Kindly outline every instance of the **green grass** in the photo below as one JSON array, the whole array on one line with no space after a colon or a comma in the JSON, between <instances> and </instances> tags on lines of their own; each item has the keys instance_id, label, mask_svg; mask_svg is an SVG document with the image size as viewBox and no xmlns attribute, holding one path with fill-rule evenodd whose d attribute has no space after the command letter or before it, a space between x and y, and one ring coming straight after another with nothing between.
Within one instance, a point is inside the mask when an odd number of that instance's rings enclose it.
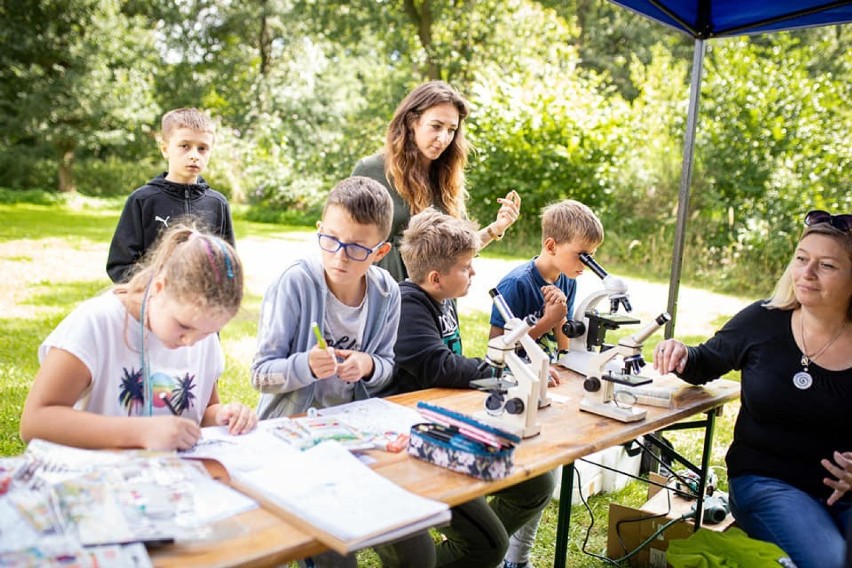
<instances>
[{"instance_id":1,"label":"green grass","mask_svg":"<svg viewBox=\"0 0 852 568\"><path fill-rule=\"evenodd\" d=\"M122 204L116 200L70 199L52 202L36 195L25 203L9 203L0 190L0 248L0 267L9 275L23 270L37 276L27 285L16 285L13 278L2 291L14 292L14 316L0 316L0 335L3 339L0 363L0 457L18 454L25 448L18 435L20 413L30 385L38 370L37 349L43 339L80 301L98 293L108 285L102 264L78 267L74 279L58 279L53 265L39 265L37 260L42 241L52 248L66 247L68 251L104 249L111 238ZM223 329L221 336L226 355L226 370L220 381L221 400L239 400L250 406L256 405L258 394L249 383L249 365L255 349L257 323L261 297L248 295L238 315ZM644 501L646 487L639 483L633 483L613 494L593 496L589 501L595 520L587 546L587 550L600 554L606 549L608 503L613 500L635 507ZM591 520L585 508L577 502L572 512L568 567L602 567L602 562L580 551ZM480 356L485 353L488 330L488 313L462 313L461 324L466 354ZM557 502L552 502L545 512L533 554L535 566L549 566L554 554ZM245 221L238 216L234 219L237 237L257 236L287 239L287 231L311 231L312 227L292 227ZM733 430L733 421L738 405L734 403L718 421L711 464L720 468ZM670 439L693 460L697 461L702 448L698 432L683 431L671 434ZM363 566L379 566L375 555L368 551L359 554ZM688 343L697 343L705 337L684 337ZM618 339L615 333L609 340ZM722 486L727 487L723 475Z\"/></svg>"}]
</instances>

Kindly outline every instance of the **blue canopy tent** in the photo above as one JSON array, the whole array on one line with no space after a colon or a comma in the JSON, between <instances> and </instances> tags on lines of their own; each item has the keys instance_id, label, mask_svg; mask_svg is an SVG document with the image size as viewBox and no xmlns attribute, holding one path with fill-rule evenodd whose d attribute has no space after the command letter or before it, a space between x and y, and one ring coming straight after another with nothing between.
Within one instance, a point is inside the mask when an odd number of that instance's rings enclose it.
<instances>
[{"instance_id":1,"label":"blue canopy tent","mask_svg":"<svg viewBox=\"0 0 852 568\"><path fill-rule=\"evenodd\" d=\"M676 318L678 293L681 276L693 159L695 134L705 51L705 41L709 39L852 22L852 1L796 0L609 0L614 3L693 37L695 42L688 111L679 194L677 220L667 308L672 317L666 328L665 337L673 337Z\"/></svg>"}]
</instances>

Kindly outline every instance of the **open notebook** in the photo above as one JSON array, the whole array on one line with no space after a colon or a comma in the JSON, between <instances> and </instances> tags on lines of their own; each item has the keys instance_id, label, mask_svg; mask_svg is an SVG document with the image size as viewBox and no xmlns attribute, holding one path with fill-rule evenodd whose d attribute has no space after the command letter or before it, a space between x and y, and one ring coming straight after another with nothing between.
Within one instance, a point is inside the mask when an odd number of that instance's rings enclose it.
<instances>
[{"instance_id":1,"label":"open notebook","mask_svg":"<svg viewBox=\"0 0 852 568\"><path fill-rule=\"evenodd\" d=\"M236 487L278 511L290 522L314 536L339 553L344 554L369 546L398 539L428 528L449 523L450 511L446 504L421 497L402 488L369 468L337 442L327 441L296 455L289 455L282 459L274 459L261 468L239 472L231 478Z\"/></svg>"},{"instance_id":2,"label":"open notebook","mask_svg":"<svg viewBox=\"0 0 852 568\"><path fill-rule=\"evenodd\" d=\"M278 418L260 422L254 431L240 436L230 436L223 427L203 428L201 440L192 451L180 453L185 457L215 459L226 468L233 486L270 507L287 520L341 554L384 542L389 542L428 528L449 523L450 511L446 504L421 497L402 488L372 470L349 451L345 443L332 439L315 444L294 443L286 434L294 430L296 419ZM376 431L409 427L409 421L417 419L417 412L393 404L369 406L370 420L350 420L349 414L364 414L367 409L355 403L347 412L348 404L338 407L333 419L345 422L356 431L366 430L367 439Z\"/></svg>"}]
</instances>

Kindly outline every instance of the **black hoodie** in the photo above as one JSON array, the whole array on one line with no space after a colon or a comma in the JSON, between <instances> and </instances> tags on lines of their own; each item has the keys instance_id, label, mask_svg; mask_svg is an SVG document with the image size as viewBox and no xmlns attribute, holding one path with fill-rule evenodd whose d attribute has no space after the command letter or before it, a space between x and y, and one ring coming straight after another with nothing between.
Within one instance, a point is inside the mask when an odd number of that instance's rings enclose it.
<instances>
[{"instance_id":1,"label":"black hoodie","mask_svg":"<svg viewBox=\"0 0 852 568\"><path fill-rule=\"evenodd\" d=\"M192 215L202 222L205 228L233 245L235 241L229 204L225 196L209 187L200 175L196 184L180 184L166 180L165 172L133 192L127 199L111 243L106 268L111 281L118 283L125 280L134 264L151 248L162 230L182 216Z\"/></svg>"},{"instance_id":2,"label":"black hoodie","mask_svg":"<svg viewBox=\"0 0 852 568\"><path fill-rule=\"evenodd\" d=\"M401 298L400 323L395 348L395 375L388 388L381 396L385 396L436 387L443 388L469 388L470 381L491 376L491 369L481 367L483 359L463 357L455 301L449 299L440 304L434 300L418 285L410 281L399 283Z\"/></svg>"}]
</instances>

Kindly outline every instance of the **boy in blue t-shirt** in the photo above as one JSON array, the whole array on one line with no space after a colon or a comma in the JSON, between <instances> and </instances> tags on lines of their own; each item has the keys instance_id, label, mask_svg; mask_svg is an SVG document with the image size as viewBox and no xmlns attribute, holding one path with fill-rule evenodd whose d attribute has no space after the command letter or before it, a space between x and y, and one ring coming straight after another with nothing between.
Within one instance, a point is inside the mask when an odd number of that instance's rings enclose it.
<instances>
[{"instance_id":1,"label":"boy in blue t-shirt","mask_svg":"<svg viewBox=\"0 0 852 568\"><path fill-rule=\"evenodd\" d=\"M542 212L542 249L540 255L514 269L500 280L497 287L515 316L522 318L533 314L538 320L528 333L550 356L555 362L558 351L568 348L568 340L561 328L567 317L572 312L576 289L576 279L586 268L578 256L582 253L593 255L603 241L604 231L600 220L586 205L574 200L564 200L547 206ZM504 320L497 309L492 308L490 339L503 333Z\"/></svg>"},{"instance_id":2,"label":"boy in blue t-shirt","mask_svg":"<svg viewBox=\"0 0 852 568\"><path fill-rule=\"evenodd\" d=\"M567 349L569 340L562 330L562 325L573 311L576 288L576 279L586 268L578 256L582 253L593 255L605 238L602 223L589 207L575 200L564 200L545 207L542 213L542 247L540 255L514 269L499 282L497 287L514 315L520 319L533 314L538 320L528 333L548 353L552 362L556 361L559 351ZM507 567L528 566L528 554L536 534L540 516L529 521L511 536L505 563ZM490 339L503 333L504 319L496 308L492 308Z\"/></svg>"}]
</instances>

